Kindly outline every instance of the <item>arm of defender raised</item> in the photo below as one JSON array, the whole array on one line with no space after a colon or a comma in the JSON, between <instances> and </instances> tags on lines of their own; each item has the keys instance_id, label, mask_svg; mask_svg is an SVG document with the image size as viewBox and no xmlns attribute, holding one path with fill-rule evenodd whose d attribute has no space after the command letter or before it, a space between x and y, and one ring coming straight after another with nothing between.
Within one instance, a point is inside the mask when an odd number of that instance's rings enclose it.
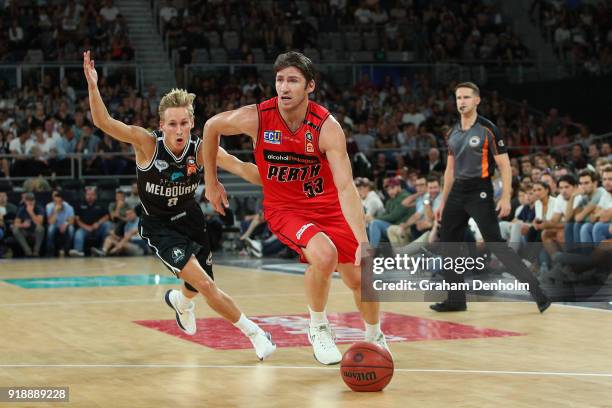
<instances>
[{"instance_id":1,"label":"arm of defender raised","mask_svg":"<svg viewBox=\"0 0 612 408\"><path fill-rule=\"evenodd\" d=\"M111 117L103 101L97 85L98 75L94 63L90 56L90 51L85 51L83 58L83 67L85 76L88 84L89 102L94 125L112 137L123 142L132 144L136 149L140 149L143 144L148 142L151 137L145 129L137 126L131 126L126 124Z\"/></svg>"}]
</instances>

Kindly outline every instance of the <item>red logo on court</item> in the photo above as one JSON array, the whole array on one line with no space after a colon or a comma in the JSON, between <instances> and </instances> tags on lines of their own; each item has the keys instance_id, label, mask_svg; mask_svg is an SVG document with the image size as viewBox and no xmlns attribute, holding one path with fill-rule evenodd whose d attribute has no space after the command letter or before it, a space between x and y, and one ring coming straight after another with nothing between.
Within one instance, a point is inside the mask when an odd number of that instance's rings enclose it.
<instances>
[{"instance_id":1,"label":"red logo on court","mask_svg":"<svg viewBox=\"0 0 612 408\"><path fill-rule=\"evenodd\" d=\"M382 328L389 342L406 342L410 341L463 339L497 337L519 336L523 333L476 327L457 323L410 316L387 312L382 312ZM177 326L175 320L154 320L136 321L135 323L173 335L211 348L224 350L241 349L247 349L252 347L250 341L236 328L232 324L221 318L204 318L197 320L198 332L192 336L184 334ZM307 336L309 318L307 314L295 315L254 316L250 318L266 331L270 332L274 341L278 347L289 347L310 346ZM364 339L363 322L358 312L336 313L327 316L334 327L338 344L353 343Z\"/></svg>"}]
</instances>

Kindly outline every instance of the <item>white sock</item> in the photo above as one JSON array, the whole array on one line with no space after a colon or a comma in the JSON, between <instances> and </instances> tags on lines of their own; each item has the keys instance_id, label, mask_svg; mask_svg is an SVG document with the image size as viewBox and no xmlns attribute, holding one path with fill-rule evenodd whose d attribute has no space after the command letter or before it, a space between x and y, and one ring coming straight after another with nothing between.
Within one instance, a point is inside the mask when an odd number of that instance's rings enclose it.
<instances>
[{"instance_id":1,"label":"white sock","mask_svg":"<svg viewBox=\"0 0 612 408\"><path fill-rule=\"evenodd\" d=\"M249 319L242 313L238 321L234 323L233 323L235 327L239 328L244 334L248 336L253 334L257 332L259 330L259 326L258 326L253 322Z\"/></svg>"},{"instance_id":2,"label":"white sock","mask_svg":"<svg viewBox=\"0 0 612 408\"><path fill-rule=\"evenodd\" d=\"M365 338L368 339L374 339L380 332L380 321L375 324L371 325L364 321L366 331L365 334Z\"/></svg>"},{"instance_id":3,"label":"white sock","mask_svg":"<svg viewBox=\"0 0 612 408\"><path fill-rule=\"evenodd\" d=\"M328 320L326 315L326 311L324 310L321 312L316 312L311 309L309 305L308 307L310 315L310 326L314 327L323 324L327 324Z\"/></svg>"},{"instance_id":4,"label":"white sock","mask_svg":"<svg viewBox=\"0 0 612 408\"><path fill-rule=\"evenodd\" d=\"M177 306L182 310L180 311L184 310L190 306L191 300L191 299L187 297L183 294L182 290L178 290L179 293L177 297L178 301L178 305Z\"/></svg>"}]
</instances>

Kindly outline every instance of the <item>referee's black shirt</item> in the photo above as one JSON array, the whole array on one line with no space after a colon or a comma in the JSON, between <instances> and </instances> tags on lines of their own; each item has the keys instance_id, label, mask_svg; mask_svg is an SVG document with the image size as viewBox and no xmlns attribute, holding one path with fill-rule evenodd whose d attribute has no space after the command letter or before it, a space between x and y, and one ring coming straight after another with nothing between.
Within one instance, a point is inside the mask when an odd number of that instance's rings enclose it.
<instances>
[{"instance_id":1,"label":"referee's black shirt","mask_svg":"<svg viewBox=\"0 0 612 408\"><path fill-rule=\"evenodd\" d=\"M469 129L465 131L461 129L461 122L457 123L451 130L448 139L449 154L453 156L455 161L454 172L454 178L461 180L479 178L489 178L493 175L495 167L494 156L508 152L499 129L490 121L482 116L478 115L474 125Z\"/></svg>"}]
</instances>

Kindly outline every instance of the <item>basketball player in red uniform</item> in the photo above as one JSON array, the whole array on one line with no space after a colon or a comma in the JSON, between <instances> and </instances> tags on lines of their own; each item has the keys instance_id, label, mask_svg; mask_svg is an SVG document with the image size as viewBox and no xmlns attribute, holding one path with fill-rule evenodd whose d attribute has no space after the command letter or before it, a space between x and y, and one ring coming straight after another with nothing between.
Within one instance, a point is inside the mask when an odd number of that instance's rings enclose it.
<instances>
[{"instance_id":1,"label":"basketball player in red uniform","mask_svg":"<svg viewBox=\"0 0 612 408\"><path fill-rule=\"evenodd\" d=\"M384 334L380 331L379 302L361 302L360 243L367 243L363 210L352 176L350 161L347 154L345 136L341 127L325 108L309 100L308 96L315 88L313 64L309 58L296 51L279 55L274 65L277 96L261 103L218 114L207 121L204 127L204 141L206 196L217 211L223 213L228 204L224 188L218 181L216 165L220 135L247 134L253 139L256 162L263 185L264 201L264 215L272 232L285 244L299 253L302 261L309 264L305 274L305 282L310 314L309 340L313 346L315 359L324 364L337 364L342 357L335 343L325 310L333 271L338 270L344 282L352 291L358 308L365 322L365 340L388 348Z\"/></svg>"}]
</instances>

